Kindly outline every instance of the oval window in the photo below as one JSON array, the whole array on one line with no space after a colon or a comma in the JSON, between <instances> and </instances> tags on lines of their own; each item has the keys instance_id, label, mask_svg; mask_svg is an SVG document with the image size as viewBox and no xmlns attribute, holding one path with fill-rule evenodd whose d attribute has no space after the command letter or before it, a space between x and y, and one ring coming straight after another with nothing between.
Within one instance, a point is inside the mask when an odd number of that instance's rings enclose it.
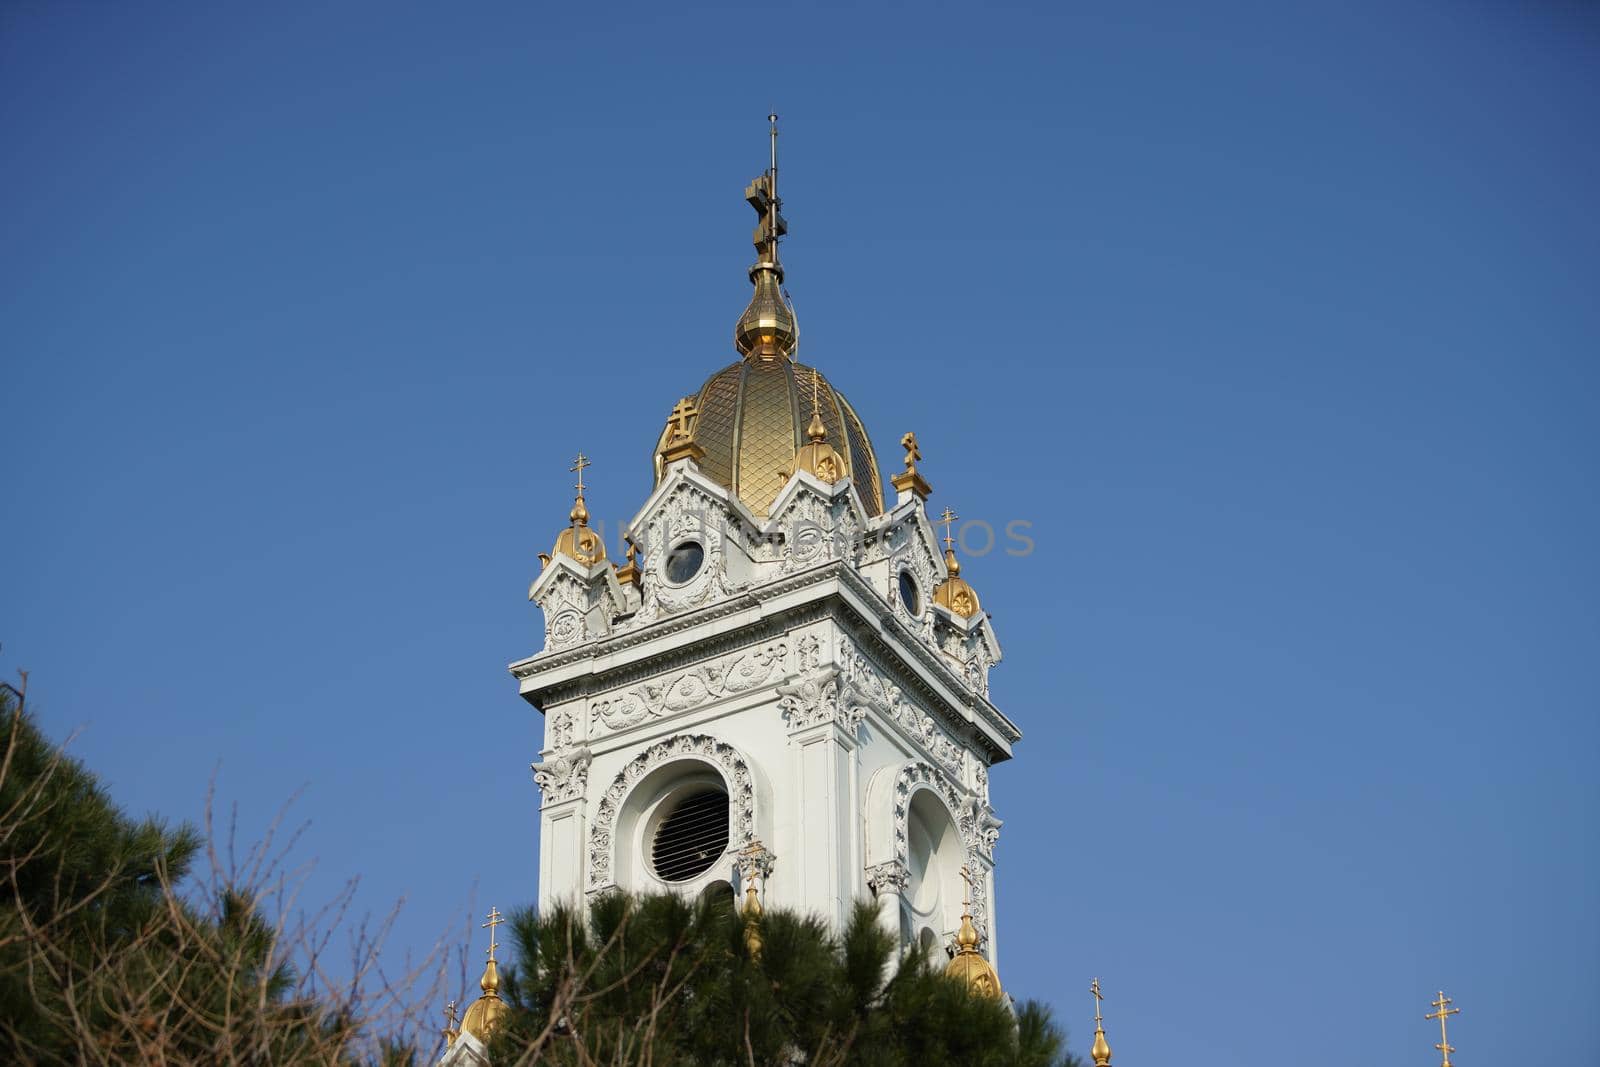
<instances>
[{"instance_id":1,"label":"oval window","mask_svg":"<svg viewBox=\"0 0 1600 1067\"><path fill-rule=\"evenodd\" d=\"M651 866L658 877L667 882L688 881L708 871L727 849L729 837L729 801L726 793L716 789L701 789L679 798L656 830L651 846Z\"/></svg>"},{"instance_id":2,"label":"oval window","mask_svg":"<svg viewBox=\"0 0 1600 1067\"><path fill-rule=\"evenodd\" d=\"M908 570L903 570L899 572L898 587L900 600L906 611L913 616L920 614L920 594L914 578Z\"/></svg>"},{"instance_id":3,"label":"oval window","mask_svg":"<svg viewBox=\"0 0 1600 1067\"><path fill-rule=\"evenodd\" d=\"M698 541L686 541L671 549L667 554L665 562L665 574L668 581L674 584L682 584L693 578L700 570L704 561L704 548Z\"/></svg>"}]
</instances>

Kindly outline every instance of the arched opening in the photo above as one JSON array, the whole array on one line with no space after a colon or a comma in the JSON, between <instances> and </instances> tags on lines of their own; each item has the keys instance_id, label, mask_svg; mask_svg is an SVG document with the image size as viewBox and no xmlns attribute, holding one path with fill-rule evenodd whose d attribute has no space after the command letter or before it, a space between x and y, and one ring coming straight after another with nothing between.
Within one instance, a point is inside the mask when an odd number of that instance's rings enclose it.
<instances>
[{"instance_id":1,"label":"arched opening","mask_svg":"<svg viewBox=\"0 0 1600 1067\"><path fill-rule=\"evenodd\" d=\"M725 880L718 880L710 883L701 891L699 898L703 906L710 908L734 910L736 898L732 884Z\"/></svg>"},{"instance_id":2,"label":"arched opening","mask_svg":"<svg viewBox=\"0 0 1600 1067\"><path fill-rule=\"evenodd\" d=\"M906 892L906 902L914 920L913 925L933 932L935 948L958 926L962 895L961 867L966 863L966 856L955 821L942 801L931 790L921 789L913 794L907 813L907 865L910 877Z\"/></svg>"},{"instance_id":3,"label":"arched opening","mask_svg":"<svg viewBox=\"0 0 1600 1067\"><path fill-rule=\"evenodd\" d=\"M733 816L727 784L718 768L697 758L683 758L664 763L640 779L625 797L617 818L614 839L615 884L639 893L678 888L698 895L712 880L729 877L728 856L733 834Z\"/></svg>"}]
</instances>

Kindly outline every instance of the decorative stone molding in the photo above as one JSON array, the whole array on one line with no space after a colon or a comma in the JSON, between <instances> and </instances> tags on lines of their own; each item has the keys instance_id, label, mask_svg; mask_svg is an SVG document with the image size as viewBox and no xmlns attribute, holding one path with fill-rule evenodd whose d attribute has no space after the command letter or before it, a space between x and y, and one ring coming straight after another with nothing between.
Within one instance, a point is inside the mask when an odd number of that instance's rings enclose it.
<instances>
[{"instance_id":1,"label":"decorative stone molding","mask_svg":"<svg viewBox=\"0 0 1600 1067\"><path fill-rule=\"evenodd\" d=\"M957 744L940 724L885 677L857 647L845 640L842 644L842 677L862 700L890 718L914 741L919 743L938 763L958 779L962 772L964 746Z\"/></svg>"},{"instance_id":2,"label":"decorative stone molding","mask_svg":"<svg viewBox=\"0 0 1600 1067\"><path fill-rule=\"evenodd\" d=\"M691 711L720 698L749 692L780 681L787 676L788 645L780 641L742 650L686 669L663 680L647 681L628 689L595 698L590 705L590 736L595 737L629 728L647 720Z\"/></svg>"},{"instance_id":3,"label":"decorative stone molding","mask_svg":"<svg viewBox=\"0 0 1600 1067\"><path fill-rule=\"evenodd\" d=\"M847 492L832 499L820 496L803 485L773 518L771 525L782 532L781 573L789 573L806 569L828 560L840 560L854 564L860 557L862 538L860 522Z\"/></svg>"},{"instance_id":4,"label":"decorative stone molding","mask_svg":"<svg viewBox=\"0 0 1600 1067\"><path fill-rule=\"evenodd\" d=\"M997 818L992 808L985 803L978 810L975 846L982 852L984 856L992 861L996 845L1000 836L1002 821Z\"/></svg>"},{"instance_id":5,"label":"decorative stone molding","mask_svg":"<svg viewBox=\"0 0 1600 1067\"><path fill-rule=\"evenodd\" d=\"M815 670L818 666L820 654L820 640L815 634L807 633L801 636L797 642L798 670L802 673L807 673Z\"/></svg>"},{"instance_id":6,"label":"decorative stone molding","mask_svg":"<svg viewBox=\"0 0 1600 1067\"><path fill-rule=\"evenodd\" d=\"M905 863L897 859L870 866L866 869L867 883L874 896L882 896L885 892L902 893L909 887L910 872Z\"/></svg>"},{"instance_id":7,"label":"decorative stone molding","mask_svg":"<svg viewBox=\"0 0 1600 1067\"><path fill-rule=\"evenodd\" d=\"M895 780L893 796L894 861L909 868L909 844L908 821L912 795L919 786L926 786L941 797L954 817L969 867L975 872L985 871L992 862L992 855L1000 824L988 807L965 795L953 782L934 767L921 763L912 763L900 771ZM982 939L987 940L987 895L981 878L974 878L972 893L972 917Z\"/></svg>"},{"instance_id":8,"label":"decorative stone molding","mask_svg":"<svg viewBox=\"0 0 1600 1067\"><path fill-rule=\"evenodd\" d=\"M558 753L548 762L536 762L531 765L535 782L543 794L543 806L582 798L587 785L588 770L593 756L588 748L579 748L574 751Z\"/></svg>"},{"instance_id":9,"label":"decorative stone molding","mask_svg":"<svg viewBox=\"0 0 1600 1067\"><path fill-rule=\"evenodd\" d=\"M779 686L777 692L782 695L777 706L791 733L825 723L836 722L852 735L865 717L866 710L860 703L849 699L853 694L842 692L837 668L828 668L795 684Z\"/></svg>"},{"instance_id":10,"label":"decorative stone molding","mask_svg":"<svg viewBox=\"0 0 1600 1067\"><path fill-rule=\"evenodd\" d=\"M614 827L628 793L635 784L658 766L682 759L696 759L713 764L720 770L728 788L731 821L730 848L745 848L755 839L755 790L753 777L745 760L732 746L707 735L680 734L659 741L635 756L615 777L599 800L590 832L587 882L590 891L601 890L612 884L615 846Z\"/></svg>"},{"instance_id":11,"label":"decorative stone molding","mask_svg":"<svg viewBox=\"0 0 1600 1067\"><path fill-rule=\"evenodd\" d=\"M549 747L554 750L564 750L570 748L573 742L574 716L569 710L557 710L550 716L550 742Z\"/></svg>"}]
</instances>

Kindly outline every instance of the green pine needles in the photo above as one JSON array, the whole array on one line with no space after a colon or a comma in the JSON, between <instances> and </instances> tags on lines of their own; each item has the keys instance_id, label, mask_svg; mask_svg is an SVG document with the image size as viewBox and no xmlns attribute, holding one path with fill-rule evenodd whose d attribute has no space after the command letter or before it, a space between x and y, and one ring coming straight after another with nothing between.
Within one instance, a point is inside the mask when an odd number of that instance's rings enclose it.
<instances>
[{"instance_id":1,"label":"green pine needles","mask_svg":"<svg viewBox=\"0 0 1600 1067\"><path fill-rule=\"evenodd\" d=\"M495 1067L540 1063L583 1065L815 1065L1052 1067L1075 1064L1045 1007L1031 1002L1016 1008L973 994L935 969L919 949L910 953L890 975L896 941L877 921L875 906L864 902L854 908L842 932L836 935L819 919L770 908L760 919L760 955L749 951L744 918L727 898L692 901L673 894L636 897L616 892L597 899L585 912L562 906L541 917L526 909L513 914L511 943L520 963L506 970L500 991L512 1008L490 1046Z\"/></svg>"}]
</instances>

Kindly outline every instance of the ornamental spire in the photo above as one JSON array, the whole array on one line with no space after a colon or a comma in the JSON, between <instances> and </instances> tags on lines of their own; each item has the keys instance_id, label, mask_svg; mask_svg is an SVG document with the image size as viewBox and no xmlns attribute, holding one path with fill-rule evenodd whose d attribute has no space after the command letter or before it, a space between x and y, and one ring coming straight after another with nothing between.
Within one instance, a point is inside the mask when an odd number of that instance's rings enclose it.
<instances>
[{"instance_id":1,"label":"ornamental spire","mask_svg":"<svg viewBox=\"0 0 1600 1067\"><path fill-rule=\"evenodd\" d=\"M1092 980L1090 990L1095 1002L1095 1018L1096 1028L1091 1053L1096 1067L1110 1067L1112 1052L1105 1036L1101 1011L1101 1004L1103 997L1099 981L1097 977Z\"/></svg>"},{"instance_id":2,"label":"ornamental spire","mask_svg":"<svg viewBox=\"0 0 1600 1067\"><path fill-rule=\"evenodd\" d=\"M964 896L960 927L956 936L957 951L945 969L945 976L961 981L970 992L999 999L1003 995L997 974L992 965L979 951L981 938L971 915L971 898L973 874L968 867L964 866L958 871L964 883Z\"/></svg>"},{"instance_id":3,"label":"ornamental spire","mask_svg":"<svg viewBox=\"0 0 1600 1067\"><path fill-rule=\"evenodd\" d=\"M1434 1047L1441 1052L1443 1057L1441 1067L1453 1067L1449 1055L1456 1050L1448 1043L1446 1023L1449 1016L1460 1013L1460 1009L1452 1007L1452 1000L1439 991L1438 998L1430 1005L1436 1009L1424 1017L1429 1020L1438 1019L1441 1031L1441 1042Z\"/></svg>"},{"instance_id":4,"label":"ornamental spire","mask_svg":"<svg viewBox=\"0 0 1600 1067\"><path fill-rule=\"evenodd\" d=\"M748 271L756 292L735 326L735 345L740 353L751 359L792 358L798 339L798 328L782 284L784 276L778 253L778 240L788 232L781 212L782 202L777 193L777 114L768 115L770 125L770 167L746 188L745 197L760 219L752 235L757 252L757 261Z\"/></svg>"}]
</instances>

